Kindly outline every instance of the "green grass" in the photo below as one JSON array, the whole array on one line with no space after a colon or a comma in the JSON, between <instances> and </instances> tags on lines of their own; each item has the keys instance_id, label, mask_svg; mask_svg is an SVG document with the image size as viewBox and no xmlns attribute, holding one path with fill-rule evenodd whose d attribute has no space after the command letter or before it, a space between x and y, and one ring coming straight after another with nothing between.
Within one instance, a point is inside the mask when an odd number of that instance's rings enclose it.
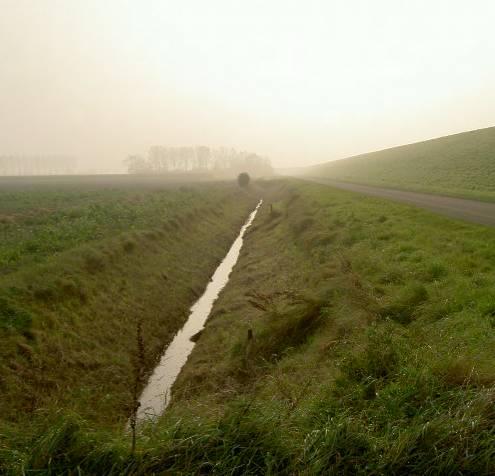
<instances>
[{"instance_id":1,"label":"green grass","mask_svg":"<svg viewBox=\"0 0 495 476\"><path fill-rule=\"evenodd\" d=\"M189 307L203 290L214 270L229 248L246 216L256 202L256 198L233 183L175 185L139 178L134 182L114 177L103 185L87 179L64 181L16 181L0 193L1 214L10 218L0 224L0 254L3 258L0 275L0 424L11 425L28 433L37 416L62 410L77 412L99 427L122 427L129 415L131 397L137 321L142 321L146 353L146 371L152 369L166 344L186 319Z\"/></svg>"},{"instance_id":2,"label":"green grass","mask_svg":"<svg viewBox=\"0 0 495 476\"><path fill-rule=\"evenodd\" d=\"M247 401L249 408L244 417L259 427L249 446L263 448L270 433L270 445L278 448L278 457L257 462L265 470L276 464L279 472L310 474L330 473L421 474L490 474L495 463L493 402L495 398L494 318L495 298L491 284L495 276L495 230L450 220L413 208L309 184L293 183L273 199L276 214L264 208L257 219L230 282L213 310L214 314L176 386L174 404L162 423L165 428L177 420L221 423L235 406ZM249 327L255 336L250 345L246 338ZM248 457L242 461L248 469Z\"/></svg>"},{"instance_id":3,"label":"green grass","mask_svg":"<svg viewBox=\"0 0 495 476\"><path fill-rule=\"evenodd\" d=\"M153 226L154 220L164 224L169 219L171 224L182 208L199 212L202 205L202 198L197 192L202 188L151 180L134 183L128 181L127 177L121 178L113 177L105 182L92 181L88 178L79 182L66 179L48 181L43 179L15 180L11 183L3 178L0 194L0 276L25 267L31 264L43 262L49 257L83 244L101 240L119 233L144 230ZM211 187L207 198L215 198L213 188Z\"/></svg>"},{"instance_id":4,"label":"green grass","mask_svg":"<svg viewBox=\"0 0 495 476\"><path fill-rule=\"evenodd\" d=\"M491 201L495 201L495 127L452 135L436 139L365 154L308 168L303 172L307 175L330 178L336 180L380 186L464 197Z\"/></svg>"},{"instance_id":5,"label":"green grass","mask_svg":"<svg viewBox=\"0 0 495 476\"><path fill-rule=\"evenodd\" d=\"M173 404L157 425L143 428L135 455L130 454L130 438L124 432L104 429L86 417L64 411L38 419L30 434L20 434L6 424L0 432L0 461L13 472L32 471L41 474L168 474L492 474L495 463L495 356L495 292L495 229L450 220L415 208L298 181L273 181L263 184L265 203L247 234L240 259L214 308L209 322L173 390ZM255 337L248 341L249 328Z\"/></svg>"}]
</instances>

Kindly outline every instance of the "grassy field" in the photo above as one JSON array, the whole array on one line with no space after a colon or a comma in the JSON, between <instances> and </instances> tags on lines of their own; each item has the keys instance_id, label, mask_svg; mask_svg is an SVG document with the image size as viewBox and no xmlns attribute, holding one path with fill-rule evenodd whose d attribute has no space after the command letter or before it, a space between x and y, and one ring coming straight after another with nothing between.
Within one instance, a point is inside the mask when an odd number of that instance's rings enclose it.
<instances>
[{"instance_id":1,"label":"grassy field","mask_svg":"<svg viewBox=\"0 0 495 476\"><path fill-rule=\"evenodd\" d=\"M229 183L176 185L151 178L89 178L2 180L0 199L0 442L22 433L29 434L30 426L40 414L52 414L59 411L73 411L100 427L122 428L129 415L133 380L133 357L135 352L137 322L141 321L146 347L146 370L152 369L164 346L187 317L189 307L203 290L210 276L230 246L246 216L256 203L257 198Z\"/></svg>"},{"instance_id":2,"label":"grassy field","mask_svg":"<svg viewBox=\"0 0 495 476\"><path fill-rule=\"evenodd\" d=\"M125 232L139 231L155 226L154 221L164 222L173 217L181 207L198 207L202 200L186 185L182 186L157 180L153 177L131 179L127 176L117 177L106 177L61 178L51 177L34 179L10 178L0 180L0 223L1 227L0 256L0 276L4 275L36 263L42 263L48 258L75 247L110 237Z\"/></svg>"},{"instance_id":3,"label":"grassy field","mask_svg":"<svg viewBox=\"0 0 495 476\"><path fill-rule=\"evenodd\" d=\"M457 196L491 201L495 201L495 127L463 133L361 155L308 168L303 173L307 175L330 178L343 181Z\"/></svg>"},{"instance_id":4,"label":"grassy field","mask_svg":"<svg viewBox=\"0 0 495 476\"><path fill-rule=\"evenodd\" d=\"M129 434L96 428L90 419L66 411L47 416L34 435L3 440L0 456L5 468L51 474L72 473L83 474L318 474L492 474L495 463L495 333L495 229L450 220L419 209L304 182L281 180L259 184L265 202L247 236L238 262L187 365L174 388L172 405L157 425L143 428L135 454L131 454Z\"/></svg>"}]
</instances>

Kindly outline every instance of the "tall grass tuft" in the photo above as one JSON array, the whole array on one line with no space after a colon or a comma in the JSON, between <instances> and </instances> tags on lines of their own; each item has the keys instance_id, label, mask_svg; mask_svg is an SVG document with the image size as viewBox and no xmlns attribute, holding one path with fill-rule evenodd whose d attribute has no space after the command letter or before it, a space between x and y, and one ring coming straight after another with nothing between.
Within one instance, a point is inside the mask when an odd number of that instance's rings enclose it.
<instances>
[{"instance_id":1,"label":"tall grass tuft","mask_svg":"<svg viewBox=\"0 0 495 476\"><path fill-rule=\"evenodd\" d=\"M144 341L142 329L142 319L136 319L136 353L133 364L133 368L134 378L132 394L132 405L131 414L129 422L129 426L131 431L131 454L134 455L136 449L137 431L137 414L140 406L139 397L139 393L144 383L146 366Z\"/></svg>"}]
</instances>

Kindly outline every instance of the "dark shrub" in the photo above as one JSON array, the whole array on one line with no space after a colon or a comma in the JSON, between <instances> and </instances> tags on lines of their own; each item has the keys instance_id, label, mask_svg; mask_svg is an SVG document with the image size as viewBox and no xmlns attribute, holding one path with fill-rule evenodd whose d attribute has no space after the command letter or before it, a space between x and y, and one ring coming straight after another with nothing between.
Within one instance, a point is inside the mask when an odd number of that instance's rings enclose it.
<instances>
[{"instance_id":1,"label":"dark shrub","mask_svg":"<svg viewBox=\"0 0 495 476\"><path fill-rule=\"evenodd\" d=\"M250 177L248 173L244 172L240 173L237 180L240 187L246 187L248 186L250 181Z\"/></svg>"}]
</instances>

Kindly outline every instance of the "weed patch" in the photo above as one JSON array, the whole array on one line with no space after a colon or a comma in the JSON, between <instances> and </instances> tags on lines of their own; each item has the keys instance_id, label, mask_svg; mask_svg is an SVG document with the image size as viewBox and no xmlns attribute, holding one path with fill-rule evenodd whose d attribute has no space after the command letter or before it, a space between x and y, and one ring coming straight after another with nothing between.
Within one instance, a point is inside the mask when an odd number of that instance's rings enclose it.
<instances>
[{"instance_id":1,"label":"weed patch","mask_svg":"<svg viewBox=\"0 0 495 476\"><path fill-rule=\"evenodd\" d=\"M0 297L0 329L8 331L15 331L21 333L26 331L30 328L32 321L32 317L29 312L9 302L7 299Z\"/></svg>"},{"instance_id":2,"label":"weed patch","mask_svg":"<svg viewBox=\"0 0 495 476\"><path fill-rule=\"evenodd\" d=\"M428 299L428 293L426 289L422 284L416 283L411 283L401 289L389 304L385 305L379 310L379 314L382 318L391 319L402 324L409 324L415 319L419 306L426 302Z\"/></svg>"}]
</instances>

